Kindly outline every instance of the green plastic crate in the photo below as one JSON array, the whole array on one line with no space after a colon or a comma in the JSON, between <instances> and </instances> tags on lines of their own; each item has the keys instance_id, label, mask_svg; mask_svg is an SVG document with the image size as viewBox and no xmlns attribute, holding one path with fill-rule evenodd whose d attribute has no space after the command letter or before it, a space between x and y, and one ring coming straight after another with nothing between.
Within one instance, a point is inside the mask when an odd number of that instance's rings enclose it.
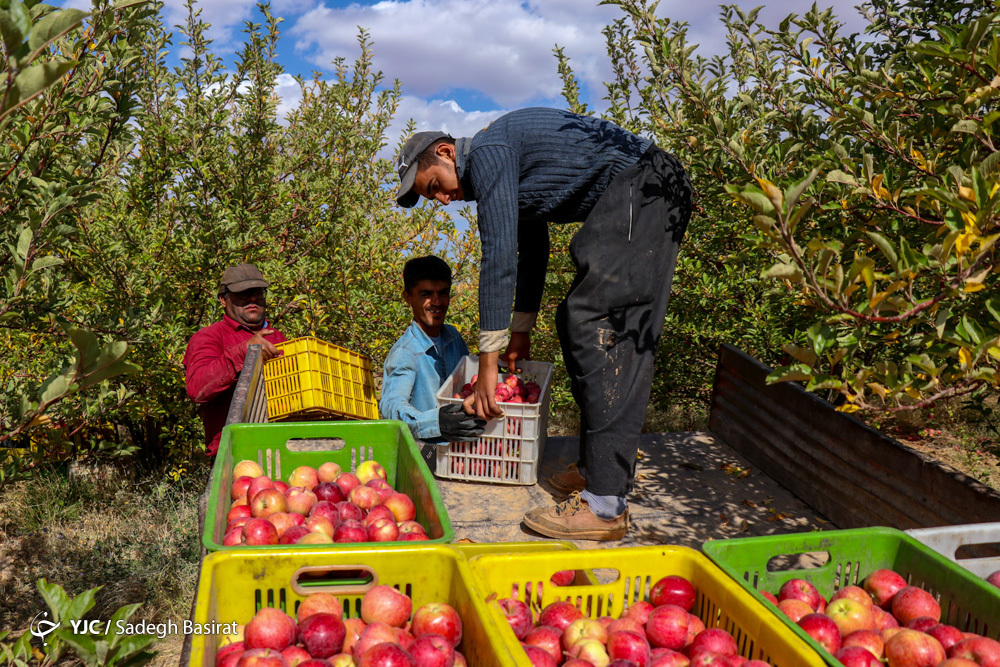
<instances>
[{"instance_id":1,"label":"green plastic crate","mask_svg":"<svg viewBox=\"0 0 1000 667\"><path fill-rule=\"evenodd\" d=\"M244 459L256 460L270 478L286 482L292 471L300 465L318 466L327 461L337 462L345 471L354 471L362 461L374 459L385 468L388 482L397 490L407 494L414 501L417 521L423 525L432 544L448 543L454 539L454 532L437 484L421 456L408 428L402 421L379 421L307 422L253 424L233 424L224 428L213 469L202 541L207 551L239 549L266 550L308 548L323 545L269 545L226 547L223 542L235 464ZM353 546L384 549L388 546L412 545L414 542L396 541L392 542L349 543ZM334 544L325 548L340 548L345 544Z\"/></svg>"},{"instance_id":2,"label":"green plastic crate","mask_svg":"<svg viewBox=\"0 0 1000 667\"><path fill-rule=\"evenodd\" d=\"M820 654L828 664L841 667L841 663L757 592L763 590L776 594L783 583L794 578L808 580L827 599L839 588L849 585L860 585L871 572L878 569L891 569L899 573L912 585L924 588L938 599L942 609L942 621L963 630L996 639L1000 638L1000 591L905 533L891 528L870 528L816 532L710 541L703 544L703 552L739 583L750 591Z\"/></svg>"}]
</instances>

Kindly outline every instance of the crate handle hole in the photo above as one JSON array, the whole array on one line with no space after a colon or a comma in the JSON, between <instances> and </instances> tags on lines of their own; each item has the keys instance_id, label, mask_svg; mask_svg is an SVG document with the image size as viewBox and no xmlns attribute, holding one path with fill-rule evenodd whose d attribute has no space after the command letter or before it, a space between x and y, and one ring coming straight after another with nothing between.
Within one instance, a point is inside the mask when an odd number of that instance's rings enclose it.
<instances>
[{"instance_id":1,"label":"crate handle hole","mask_svg":"<svg viewBox=\"0 0 1000 667\"><path fill-rule=\"evenodd\" d=\"M286 442L286 446L289 451L296 452L327 451L338 451L345 448L346 444L344 438L335 437L330 438L296 438L290 439Z\"/></svg>"},{"instance_id":2,"label":"crate handle hole","mask_svg":"<svg viewBox=\"0 0 1000 667\"><path fill-rule=\"evenodd\" d=\"M1000 555L1000 543L974 543L964 544L958 547L955 552L955 560L961 560L975 558L990 558Z\"/></svg>"},{"instance_id":3,"label":"crate handle hole","mask_svg":"<svg viewBox=\"0 0 1000 667\"><path fill-rule=\"evenodd\" d=\"M365 565L343 565L331 566L316 565L299 568L292 576L292 589L301 596L319 592L326 592L339 595L362 594L378 584L378 576L375 571Z\"/></svg>"},{"instance_id":4,"label":"crate handle hole","mask_svg":"<svg viewBox=\"0 0 1000 667\"><path fill-rule=\"evenodd\" d=\"M773 572L791 570L799 570L820 569L830 562L831 558L829 552L802 552L804 553L780 554L772 557L767 563L767 572Z\"/></svg>"}]
</instances>

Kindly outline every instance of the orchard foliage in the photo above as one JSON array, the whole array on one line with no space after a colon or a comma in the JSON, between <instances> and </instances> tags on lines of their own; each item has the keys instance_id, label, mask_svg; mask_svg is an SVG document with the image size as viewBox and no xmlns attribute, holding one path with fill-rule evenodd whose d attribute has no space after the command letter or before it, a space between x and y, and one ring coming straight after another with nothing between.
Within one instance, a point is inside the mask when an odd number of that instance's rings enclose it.
<instances>
[{"instance_id":1,"label":"orchard foliage","mask_svg":"<svg viewBox=\"0 0 1000 667\"><path fill-rule=\"evenodd\" d=\"M870 0L861 7L869 23L864 34L846 34L834 13L815 6L770 28L757 20L758 12L722 7L728 45L724 56L707 59L688 43L686 26L657 15L656 4L641 0L605 0L622 8L625 16L606 30L616 80L608 84L609 118L654 138L683 159L696 190L696 216L686 240L672 311L678 325L701 309L692 305L699 274L714 283L701 291L745 292L744 308L759 309L760 323L739 329L752 338L751 352L777 338L788 356L770 379L803 381L808 389L832 392L843 411L913 409L945 398L994 391L1000 379L1000 299L997 295L998 206L1000 202L1000 17L991 3L920 0L901 6L888 0ZM724 309L716 322L737 322L739 316ZM708 272L693 272L695 262Z\"/></svg>"},{"instance_id":2,"label":"orchard foliage","mask_svg":"<svg viewBox=\"0 0 1000 667\"><path fill-rule=\"evenodd\" d=\"M287 116L279 112L276 87L286 76L275 61L279 21L261 4L262 24L248 23L235 67L228 71L213 52L196 4L189 2L187 20L175 37L152 14L130 29L119 13L106 24L85 22L74 32L94 70L80 73L81 85L108 80L92 100L56 87L38 97L35 104L70 108L46 122L68 124L52 129L35 127L46 115L25 106L13 115L24 137L45 154L47 167L62 180L45 191L50 200L71 187L76 199L60 208L62 227L36 239L25 263L30 271L35 257L50 256L16 295L33 318L0 321L0 336L7 336L14 354L0 358L0 377L29 391L62 356L65 336L52 320L86 324L100 340L127 342L139 371L124 378L120 392L87 412L80 405L102 399L92 391L49 411L66 429L30 429L34 438L64 436L79 428L113 451L141 451L145 457L186 456L202 449L202 427L195 407L185 394L183 358L188 339L198 329L222 318L216 287L224 267L241 262L256 262L269 282L269 319L289 337L313 335L381 360L412 317L401 298L401 266L410 256L434 252L451 260L457 279L453 321L459 326L471 324L473 291L461 288L463 279L478 274L473 238L432 206L404 212L394 206L395 175L390 161L378 155L386 146L385 131L397 110L399 84L384 85L381 74L371 68L371 44L363 30L359 35L360 54L355 62L335 61L331 72L296 81L303 99ZM40 215L51 206L41 199L19 208L24 217ZM54 152L49 145L68 134L78 138L76 143ZM184 48L179 67L166 64L167 53ZM3 231L16 241L17 234L6 217ZM42 186L25 171L25 188ZM11 423L11 407L2 403L6 422ZM105 28L116 37L102 38Z\"/></svg>"}]
</instances>

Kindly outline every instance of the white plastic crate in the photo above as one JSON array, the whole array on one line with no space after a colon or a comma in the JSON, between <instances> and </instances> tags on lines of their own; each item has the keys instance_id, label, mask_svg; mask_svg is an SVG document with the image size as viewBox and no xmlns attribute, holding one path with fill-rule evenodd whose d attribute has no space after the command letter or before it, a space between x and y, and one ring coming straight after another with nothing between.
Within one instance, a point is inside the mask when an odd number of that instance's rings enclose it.
<instances>
[{"instance_id":1,"label":"white plastic crate","mask_svg":"<svg viewBox=\"0 0 1000 667\"><path fill-rule=\"evenodd\" d=\"M505 416L487 422L484 433L475 441L438 444L435 475L442 478L478 481L502 484L531 485L537 483L538 469L546 441L553 363L537 361L521 361L516 364L520 369L519 375L525 382L534 381L542 390L537 404L498 402ZM464 400L452 397L479 372L478 356L465 356L436 393L437 405L461 404ZM507 374L501 371L500 378Z\"/></svg>"},{"instance_id":2,"label":"white plastic crate","mask_svg":"<svg viewBox=\"0 0 1000 667\"><path fill-rule=\"evenodd\" d=\"M960 565L980 578L984 578L992 573L1000 570L1000 556L958 558L960 547L979 545L988 545L996 548L1000 543L1000 521L991 523L964 524L906 530L906 532L921 543Z\"/></svg>"}]
</instances>

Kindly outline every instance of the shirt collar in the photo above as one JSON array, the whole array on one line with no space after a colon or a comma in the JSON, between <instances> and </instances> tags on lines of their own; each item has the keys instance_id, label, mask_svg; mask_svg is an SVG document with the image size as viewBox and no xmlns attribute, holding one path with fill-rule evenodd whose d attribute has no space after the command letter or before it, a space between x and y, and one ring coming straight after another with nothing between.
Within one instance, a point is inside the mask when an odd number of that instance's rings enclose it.
<instances>
[{"instance_id":1,"label":"shirt collar","mask_svg":"<svg viewBox=\"0 0 1000 667\"><path fill-rule=\"evenodd\" d=\"M414 319L409 328L411 334L420 345L422 350L427 350L435 347L431 338ZM440 336L443 346L447 346L450 342L452 337L447 325L443 325Z\"/></svg>"},{"instance_id":2,"label":"shirt collar","mask_svg":"<svg viewBox=\"0 0 1000 667\"><path fill-rule=\"evenodd\" d=\"M235 331L243 330L252 333L256 333L245 325L244 325L237 322L226 314L224 314L222 322L231 329ZM266 319L261 329L269 328L269 323Z\"/></svg>"}]
</instances>

